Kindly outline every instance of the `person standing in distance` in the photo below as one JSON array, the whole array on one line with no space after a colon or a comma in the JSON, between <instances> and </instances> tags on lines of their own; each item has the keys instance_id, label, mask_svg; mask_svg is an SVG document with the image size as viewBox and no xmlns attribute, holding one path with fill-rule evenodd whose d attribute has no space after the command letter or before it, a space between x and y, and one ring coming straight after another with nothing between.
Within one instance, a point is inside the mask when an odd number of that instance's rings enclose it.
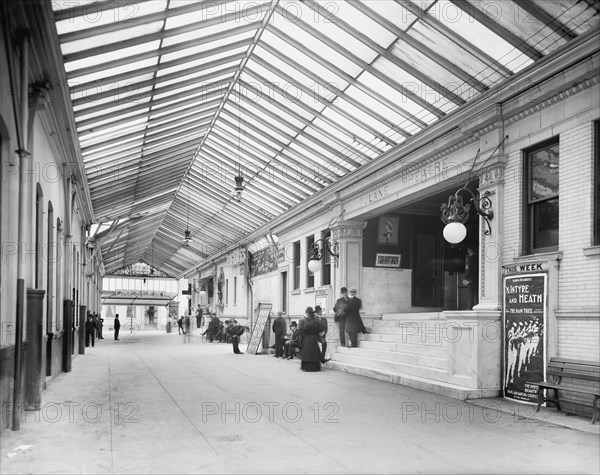
<instances>
[{"instance_id":1,"label":"person standing in distance","mask_svg":"<svg viewBox=\"0 0 600 475\"><path fill-rule=\"evenodd\" d=\"M119 314L116 314L114 320L114 325L113 323L114 331L114 339L115 341L119 341L119 332L121 324L120 323L119 318Z\"/></svg>"},{"instance_id":2,"label":"person standing in distance","mask_svg":"<svg viewBox=\"0 0 600 475\"><path fill-rule=\"evenodd\" d=\"M345 309L347 303L348 297L348 292L346 287L342 287L340 290L341 296L342 297L338 298L333 308L334 317L334 321L338 324L340 344L342 346L346 346L345 335L346 318Z\"/></svg>"}]
</instances>

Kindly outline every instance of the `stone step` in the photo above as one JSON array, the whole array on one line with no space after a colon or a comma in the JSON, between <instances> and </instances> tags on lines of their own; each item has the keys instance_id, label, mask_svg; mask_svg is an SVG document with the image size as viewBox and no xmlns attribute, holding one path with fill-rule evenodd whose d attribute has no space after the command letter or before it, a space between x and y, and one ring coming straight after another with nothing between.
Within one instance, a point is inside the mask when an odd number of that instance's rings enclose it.
<instances>
[{"instance_id":1,"label":"stone step","mask_svg":"<svg viewBox=\"0 0 600 475\"><path fill-rule=\"evenodd\" d=\"M398 320L402 321L429 320L444 320L443 312L422 312L416 313L391 313L382 315L382 321Z\"/></svg>"},{"instance_id":2,"label":"stone step","mask_svg":"<svg viewBox=\"0 0 600 475\"><path fill-rule=\"evenodd\" d=\"M361 342L361 346L357 348L351 348L337 347L337 353L343 354L356 355L371 358L383 360L396 363L405 363L413 365L418 365L422 367L429 367L446 370L448 364L446 357L395 351L388 351L383 349L363 347Z\"/></svg>"},{"instance_id":3,"label":"stone step","mask_svg":"<svg viewBox=\"0 0 600 475\"><path fill-rule=\"evenodd\" d=\"M353 364L357 366L400 373L414 375L435 380L444 380L447 374L445 369L443 370L439 368L425 367L415 364L385 360L366 356L362 356L358 353L359 348L351 348L346 352L338 351L332 355L332 361L347 363Z\"/></svg>"},{"instance_id":4,"label":"stone step","mask_svg":"<svg viewBox=\"0 0 600 475\"><path fill-rule=\"evenodd\" d=\"M372 341L391 342L401 344L421 345L446 348L448 341L440 335L429 334L425 333L418 335L403 334L399 332L395 333L390 332L383 333L373 332L369 334L362 335L361 341Z\"/></svg>"},{"instance_id":5,"label":"stone step","mask_svg":"<svg viewBox=\"0 0 600 475\"><path fill-rule=\"evenodd\" d=\"M387 351L418 355L423 355L435 357L446 358L448 353L447 348L442 346L425 345L421 343L414 344L403 342L372 340L362 339L359 344L361 348Z\"/></svg>"},{"instance_id":6,"label":"stone step","mask_svg":"<svg viewBox=\"0 0 600 475\"><path fill-rule=\"evenodd\" d=\"M379 320L373 320L371 327L375 329L378 328L401 327L410 328L414 329L423 326L445 328L452 325L448 320L444 319L436 319L410 320L412 321L396 319L398 320L385 320L381 319Z\"/></svg>"},{"instance_id":7,"label":"stone step","mask_svg":"<svg viewBox=\"0 0 600 475\"><path fill-rule=\"evenodd\" d=\"M499 390L474 389L446 382L433 380L425 377L409 374L359 365L353 363L333 360L326 364L330 368L349 373L372 378L417 389L423 390L449 397L461 400L472 399L476 399L488 397L497 397L499 394Z\"/></svg>"},{"instance_id":8,"label":"stone step","mask_svg":"<svg viewBox=\"0 0 600 475\"><path fill-rule=\"evenodd\" d=\"M453 336L453 330L455 327L447 323L443 324L436 322L426 321L428 322L404 322L397 325L384 325L372 327L371 331L372 333L387 334L406 334L412 336L416 336L420 334L431 336L439 336L440 340L446 334Z\"/></svg>"}]
</instances>

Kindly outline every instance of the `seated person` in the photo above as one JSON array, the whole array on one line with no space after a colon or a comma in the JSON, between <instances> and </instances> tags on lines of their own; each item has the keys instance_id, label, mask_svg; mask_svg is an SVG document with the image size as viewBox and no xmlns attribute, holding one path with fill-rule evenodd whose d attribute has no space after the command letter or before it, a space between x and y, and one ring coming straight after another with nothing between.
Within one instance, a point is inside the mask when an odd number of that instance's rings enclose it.
<instances>
[{"instance_id":1,"label":"seated person","mask_svg":"<svg viewBox=\"0 0 600 475\"><path fill-rule=\"evenodd\" d=\"M296 347L297 349L299 342L299 334L297 328L297 323L293 320L290 325L290 330L288 334L284 338L285 341L284 346L284 359L293 359Z\"/></svg>"},{"instance_id":2,"label":"seated person","mask_svg":"<svg viewBox=\"0 0 600 475\"><path fill-rule=\"evenodd\" d=\"M221 324L220 320L215 314L210 321L207 328L203 333L210 342L217 338L217 336L220 330Z\"/></svg>"}]
</instances>

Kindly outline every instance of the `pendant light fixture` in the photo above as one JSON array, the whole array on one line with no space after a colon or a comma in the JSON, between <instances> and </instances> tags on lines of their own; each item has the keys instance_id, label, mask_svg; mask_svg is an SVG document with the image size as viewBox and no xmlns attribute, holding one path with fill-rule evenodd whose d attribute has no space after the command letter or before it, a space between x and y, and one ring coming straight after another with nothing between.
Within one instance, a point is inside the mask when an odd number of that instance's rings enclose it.
<instances>
[{"instance_id":1,"label":"pendant light fixture","mask_svg":"<svg viewBox=\"0 0 600 475\"><path fill-rule=\"evenodd\" d=\"M236 185L235 186L235 198L238 202L242 202L243 183L244 179L241 173L241 164L240 160L241 152L241 142L242 138L241 133L241 100L238 94L238 158L238 166L237 175L234 177Z\"/></svg>"},{"instance_id":2,"label":"pendant light fixture","mask_svg":"<svg viewBox=\"0 0 600 475\"><path fill-rule=\"evenodd\" d=\"M188 192L186 198L186 229L184 232L184 237L183 241L185 246L188 246L192 239L190 230L189 229L189 190L189 171L188 174L186 178L187 182L187 190Z\"/></svg>"}]
</instances>

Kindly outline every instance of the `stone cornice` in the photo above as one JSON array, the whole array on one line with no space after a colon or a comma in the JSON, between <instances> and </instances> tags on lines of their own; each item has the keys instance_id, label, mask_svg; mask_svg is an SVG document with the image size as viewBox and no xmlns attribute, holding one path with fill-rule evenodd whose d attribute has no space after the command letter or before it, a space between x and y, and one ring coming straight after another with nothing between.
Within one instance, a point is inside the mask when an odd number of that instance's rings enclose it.
<instances>
[{"instance_id":1,"label":"stone cornice","mask_svg":"<svg viewBox=\"0 0 600 475\"><path fill-rule=\"evenodd\" d=\"M571 82L558 90L555 90L520 108L504 116L504 121L505 125L510 125L530 115L553 105L569 97L591 88L600 82L599 71L596 69L591 71L584 77Z\"/></svg>"}]
</instances>

